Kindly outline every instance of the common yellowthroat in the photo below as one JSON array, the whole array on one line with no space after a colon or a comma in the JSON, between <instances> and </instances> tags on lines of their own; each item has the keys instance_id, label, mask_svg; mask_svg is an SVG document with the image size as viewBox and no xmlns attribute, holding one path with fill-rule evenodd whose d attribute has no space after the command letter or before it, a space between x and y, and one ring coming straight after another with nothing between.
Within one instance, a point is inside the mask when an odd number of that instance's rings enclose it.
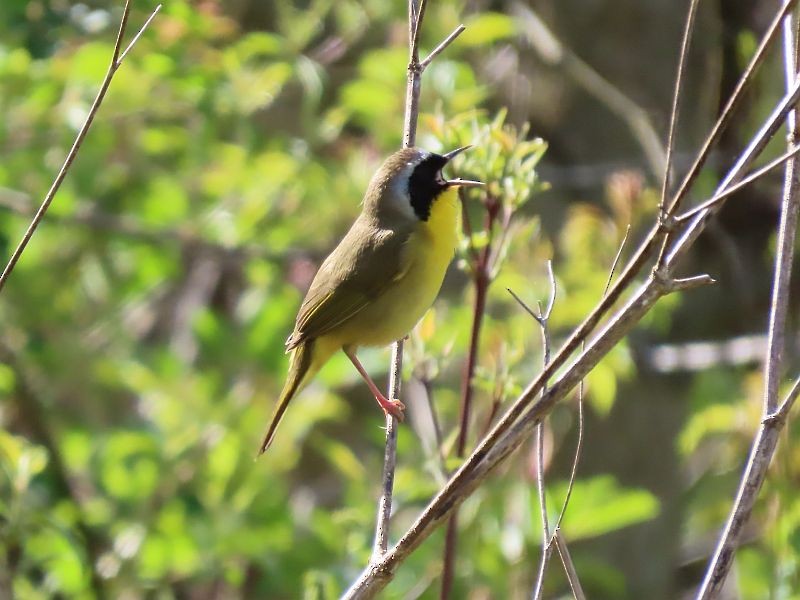
<instances>
[{"instance_id":1,"label":"common yellowthroat","mask_svg":"<svg viewBox=\"0 0 800 600\"><path fill-rule=\"evenodd\" d=\"M343 350L363 378L381 408L402 420L404 406L400 401L387 399L366 372L356 356L357 347L386 345L406 335L434 302L457 244L457 226L460 209L457 193L458 186L481 186L482 182L445 179L441 171L452 158L470 146L441 155L414 148L405 148L391 155L371 179L363 200L362 211L345 236L319 268L299 310L293 332L286 342L287 352L291 352L289 372L258 454L269 448L287 405L337 350Z\"/></svg>"}]
</instances>

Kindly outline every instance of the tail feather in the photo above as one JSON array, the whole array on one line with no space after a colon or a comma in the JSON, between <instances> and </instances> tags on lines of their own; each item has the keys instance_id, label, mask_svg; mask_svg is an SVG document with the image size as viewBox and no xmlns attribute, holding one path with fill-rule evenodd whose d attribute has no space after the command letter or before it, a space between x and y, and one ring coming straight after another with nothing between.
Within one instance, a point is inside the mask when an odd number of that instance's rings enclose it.
<instances>
[{"instance_id":1,"label":"tail feather","mask_svg":"<svg viewBox=\"0 0 800 600\"><path fill-rule=\"evenodd\" d=\"M259 456L265 452L271 444L278 426L290 401L304 386L312 361L313 339L302 343L293 349L291 359L289 372L285 383L280 395L269 425L265 434L258 453Z\"/></svg>"}]
</instances>

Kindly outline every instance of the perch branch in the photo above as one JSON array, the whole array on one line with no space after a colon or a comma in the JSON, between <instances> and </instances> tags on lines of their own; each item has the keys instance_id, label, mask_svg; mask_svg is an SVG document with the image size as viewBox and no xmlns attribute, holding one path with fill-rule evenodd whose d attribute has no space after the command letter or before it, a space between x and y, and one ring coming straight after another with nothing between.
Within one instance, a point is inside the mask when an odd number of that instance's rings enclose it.
<instances>
[{"instance_id":1,"label":"perch branch","mask_svg":"<svg viewBox=\"0 0 800 600\"><path fill-rule=\"evenodd\" d=\"M126 0L111 60L107 71L99 90L83 124L76 137L70 150L44 199L0 276L0 291L2 290L38 226L44 217L56 194L63 182L105 97L106 93L115 74L130 50L137 41L161 8L160 4L156 7L125 49L120 55L120 51L130 12L130 6L131 0Z\"/></svg>"},{"instance_id":2,"label":"perch branch","mask_svg":"<svg viewBox=\"0 0 800 600\"><path fill-rule=\"evenodd\" d=\"M409 59L403 139L403 147L413 147L416 139L422 73L432 60L456 39L465 28L461 25L433 50L421 64L419 60L419 36L426 7L426 0L409 0L408 8L409 20ZM384 460L381 491L377 512L375 537L372 561L378 560L388 550L389 522L391 513L394 476L396 466L397 424L395 417L387 414ZM403 339L393 343L388 388L390 399L399 399L402 374Z\"/></svg>"}]
</instances>

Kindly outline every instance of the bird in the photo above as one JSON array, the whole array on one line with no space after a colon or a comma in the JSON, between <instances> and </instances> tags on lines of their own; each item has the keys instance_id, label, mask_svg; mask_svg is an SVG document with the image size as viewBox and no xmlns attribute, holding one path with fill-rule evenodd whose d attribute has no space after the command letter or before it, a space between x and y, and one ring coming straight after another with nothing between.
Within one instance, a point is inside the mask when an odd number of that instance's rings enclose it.
<instances>
[{"instance_id":1,"label":"bird","mask_svg":"<svg viewBox=\"0 0 800 600\"><path fill-rule=\"evenodd\" d=\"M371 178L363 199L361 212L344 237L320 266L299 309L294 328L286 343L286 352L291 354L288 374L258 452L262 455L272 443L278 426L290 402L337 351L342 350L354 365L384 412L402 420L404 405L399 401L386 398L357 359L356 350L362 346L385 346L407 335L435 300L457 246L460 209L457 188L483 186L482 182L462 179L446 180L441 171L456 156L471 147L467 145L442 155L414 147L403 148L389 156Z\"/></svg>"}]
</instances>

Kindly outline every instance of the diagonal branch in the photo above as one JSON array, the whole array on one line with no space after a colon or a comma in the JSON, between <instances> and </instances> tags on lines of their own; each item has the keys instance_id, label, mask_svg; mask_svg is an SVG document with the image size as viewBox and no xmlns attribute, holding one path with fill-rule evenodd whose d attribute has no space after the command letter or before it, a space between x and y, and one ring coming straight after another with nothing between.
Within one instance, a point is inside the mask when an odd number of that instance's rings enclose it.
<instances>
[{"instance_id":1,"label":"diagonal branch","mask_svg":"<svg viewBox=\"0 0 800 600\"><path fill-rule=\"evenodd\" d=\"M754 171L736 184L728 187L708 200L678 216L674 217L675 224L681 224L689 220L699 213L718 204L724 199L739 191L751 183L759 179L769 172L793 158L800 152L800 146L795 146L777 158L771 161L762 167Z\"/></svg>"},{"instance_id":2,"label":"diagonal branch","mask_svg":"<svg viewBox=\"0 0 800 600\"><path fill-rule=\"evenodd\" d=\"M121 65L125 57L161 8L160 4L156 7L124 51L120 54L121 47L129 16L131 0L126 1L110 64L101 86L82 126L77 135L75 140L49 190L18 245L0 276L0 292L2 290L25 249L47 211L64 180L85 138L98 110L104 99L114 75Z\"/></svg>"},{"instance_id":3,"label":"diagonal branch","mask_svg":"<svg viewBox=\"0 0 800 600\"><path fill-rule=\"evenodd\" d=\"M670 188L670 180L675 140L675 131L678 120L680 103L684 79L684 71L688 56L688 50L694 28L695 19L699 0L691 0L682 39L671 110L667 143L664 173L659 207L660 211L660 218L665 218L664 208Z\"/></svg>"},{"instance_id":4,"label":"diagonal branch","mask_svg":"<svg viewBox=\"0 0 800 600\"><path fill-rule=\"evenodd\" d=\"M429 55L419 63L419 67L423 72L437 56L443 51L466 29L465 25L460 24L435 48L431 51Z\"/></svg>"}]
</instances>

